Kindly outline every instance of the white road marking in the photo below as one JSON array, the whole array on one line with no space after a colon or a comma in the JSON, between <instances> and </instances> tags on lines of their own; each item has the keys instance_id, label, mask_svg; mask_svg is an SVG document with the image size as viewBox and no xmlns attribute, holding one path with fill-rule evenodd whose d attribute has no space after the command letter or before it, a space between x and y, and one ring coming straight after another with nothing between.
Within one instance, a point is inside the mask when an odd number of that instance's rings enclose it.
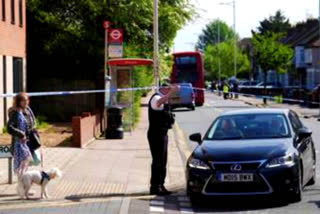
<instances>
[{"instance_id":1,"label":"white road marking","mask_svg":"<svg viewBox=\"0 0 320 214\"><path fill-rule=\"evenodd\" d=\"M150 212L164 212L164 207L150 206Z\"/></svg>"},{"instance_id":2,"label":"white road marking","mask_svg":"<svg viewBox=\"0 0 320 214\"><path fill-rule=\"evenodd\" d=\"M183 213L190 214L194 213L193 209L191 208L180 208L180 213Z\"/></svg>"},{"instance_id":3,"label":"white road marking","mask_svg":"<svg viewBox=\"0 0 320 214\"><path fill-rule=\"evenodd\" d=\"M150 201L150 203L151 207L152 205L155 206L163 206L164 205L164 201L154 200Z\"/></svg>"},{"instance_id":4,"label":"white road marking","mask_svg":"<svg viewBox=\"0 0 320 214\"><path fill-rule=\"evenodd\" d=\"M122 201L120 209L119 214L127 214L129 212L130 200L132 199L128 198L124 198Z\"/></svg>"}]
</instances>

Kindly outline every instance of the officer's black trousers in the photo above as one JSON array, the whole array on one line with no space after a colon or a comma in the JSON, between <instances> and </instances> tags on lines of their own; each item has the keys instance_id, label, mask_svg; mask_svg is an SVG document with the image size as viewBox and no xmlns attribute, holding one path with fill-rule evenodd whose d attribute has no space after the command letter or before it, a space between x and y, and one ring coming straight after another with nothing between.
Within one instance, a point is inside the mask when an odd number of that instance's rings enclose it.
<instances>
[{"instance_id":1,"label":"officer's black trousers","mask_svg":"<svg viewBox=\"0 0 320 214\"><path fill-rule=\"evenodd\" d=\"M155 187L164 184L166 175L167 156L168 144L168 137L167 132L151 131L149 129L148 134L148 139L152 157L151 174L151 187Z\"/></svg>"}]
</instances>

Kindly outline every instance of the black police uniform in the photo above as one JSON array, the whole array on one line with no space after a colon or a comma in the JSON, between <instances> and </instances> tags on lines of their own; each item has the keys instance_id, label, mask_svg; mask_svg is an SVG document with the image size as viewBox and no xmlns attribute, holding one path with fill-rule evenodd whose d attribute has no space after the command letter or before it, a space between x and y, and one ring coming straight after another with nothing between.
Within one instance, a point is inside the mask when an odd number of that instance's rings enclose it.
<instances>
[{"instance_id":1,"label":"black police uniform","mask_svg":"<svg viewBox=\"0 0 320 214\"><path fill-rule=\"evenodd\" d=\"M156 93L151 98L148 105L149 123L148 135L148 139L152 157L151 176L151 188L156 188L164 185L166 174L167 157L168 141L168 134L167 136L168 131L172 126L174 122L174 117L167 106L167 104L163 110L156 110L152 109L151 102L155 95L160 95Z\"/></svg>"}]
</instances>

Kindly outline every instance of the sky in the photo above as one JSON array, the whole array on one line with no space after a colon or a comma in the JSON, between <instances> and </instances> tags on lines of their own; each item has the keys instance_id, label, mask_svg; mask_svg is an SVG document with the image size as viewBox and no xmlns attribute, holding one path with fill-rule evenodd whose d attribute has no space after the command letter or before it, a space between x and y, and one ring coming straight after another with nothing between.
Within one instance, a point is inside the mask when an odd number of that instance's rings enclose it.
<instances>
[{"instance_id":1,"label":"sky","mask_svg":"<svg viewBox=\"0 0 320 214\"><path fill-rule=\"evenodd\" d=\"M276 11L280 9L289 20L293 24L311 17L315 18L318 17L319 0L236 0L236 30L239 35L242 38L251 36L251 30L255 29L259 26L259 22L268 17L275 14ZM191 2L197 9L199 16L200 17L190 22L179 31L175 39L173 52L186 51L193 51L199 35L206 24L215 19L220 19L226 22L229 26L233 27L233 10L232 6L226 5L220 5L219 3L223 2L227 3L233 0L191 0Z\"/></svg>"}]
</instances>

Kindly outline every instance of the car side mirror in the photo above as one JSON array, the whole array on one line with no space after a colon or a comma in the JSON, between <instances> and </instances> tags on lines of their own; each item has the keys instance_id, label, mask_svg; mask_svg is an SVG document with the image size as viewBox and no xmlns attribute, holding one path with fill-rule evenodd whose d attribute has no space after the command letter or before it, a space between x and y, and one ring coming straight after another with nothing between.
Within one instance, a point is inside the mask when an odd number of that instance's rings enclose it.
<instances>
[{"instance_id":1,"label":"car side mirror","mask_svg":"<svg viewBox=\"0 0 320 214\"><path fill-rule=\"evenodd\" d=\"M196 142L200 145L202 141L202 138L201 133L196 133L189 136L189 138L190 140Z\"/></svg>"},{"instance_id":2,"label":"car side mirror","mask_svg":"<svg viewBox=\"0 0 320 214\"><path fill-rule=\"evenodd\" d=\"M305 127L301 128L300 128L298 132L298 135L299 139L303 139L311 136L312 135L312 131L309 129Z\"/></svg>"}]
</instances>

